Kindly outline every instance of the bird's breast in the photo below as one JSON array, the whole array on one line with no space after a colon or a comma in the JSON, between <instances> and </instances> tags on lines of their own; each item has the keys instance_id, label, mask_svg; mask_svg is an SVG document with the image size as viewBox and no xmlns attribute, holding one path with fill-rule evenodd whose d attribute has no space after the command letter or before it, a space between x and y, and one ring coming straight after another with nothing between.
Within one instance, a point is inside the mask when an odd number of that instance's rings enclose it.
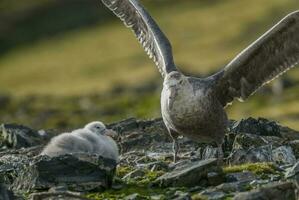
<instances>
[{"instance_id":1,"label":"bird's breast","mask_svg":"<svg viewBox=\"0 0 299 200\"><path fill-rule=\"evenodd\" d=\"M223 125L226 121L226 115L222 107L211 94L202 92L195 93L191 90L187 91L177 90L175 97L169 98L171 93L165 89L162 93L161 103L162 109L162 116L165 123L170 128L184 135L184 134L190 137L196 134L201 133L206 133L208 134L212 132L210 129L214 127L218 129L223 129Z\"/></svg>"},{"instance_id":2,"label":"bird's breast","mask_svg":"<svg viewBox=\"0 0 299 200\"><path fill-rule=\"evenodd\" d=\"M203 115L204 111L205 113L209 103L208 96L204 93L199 91L195 92L190 88L165 88L162 92L161 103L162 111L162 115L166 115L166 117L174 121L179 121L181 122L200 117L199 114Z\"/></svg>"}]
</instances>

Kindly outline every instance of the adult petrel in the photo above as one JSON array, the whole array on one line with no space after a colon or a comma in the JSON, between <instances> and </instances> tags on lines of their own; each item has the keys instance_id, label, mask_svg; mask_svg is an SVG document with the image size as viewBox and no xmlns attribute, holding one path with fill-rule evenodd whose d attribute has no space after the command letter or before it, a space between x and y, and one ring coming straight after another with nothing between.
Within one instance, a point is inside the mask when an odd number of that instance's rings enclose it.
<instances>
[{"instance_id":1,"label":"adult petrel","mask_svg":"<svg viewBox=\"0 0 299 200\"><path fill-rule=\"evenodd\" d=\"M164 79L163 88L161 96L161 109L163 120L173 140L174 161L176 161L178 149L177 136L183 135L197 142L216 142L218 146L219 156L222 160L223 154L221 147L226 130L228 118L224 108L236 98L242 101L246 99L259 88L283 73L297 64L299 60L299 11L294 12L289 14L243 51L221 70L212 76L205 78L186 76L177 69L173 59L171 44L153 19L137 0L102 0L103 3L118 17L122 20L127 27L131 28L138 40L142 45L149 57L153 59Z\"/></svg>"}]
</instances>

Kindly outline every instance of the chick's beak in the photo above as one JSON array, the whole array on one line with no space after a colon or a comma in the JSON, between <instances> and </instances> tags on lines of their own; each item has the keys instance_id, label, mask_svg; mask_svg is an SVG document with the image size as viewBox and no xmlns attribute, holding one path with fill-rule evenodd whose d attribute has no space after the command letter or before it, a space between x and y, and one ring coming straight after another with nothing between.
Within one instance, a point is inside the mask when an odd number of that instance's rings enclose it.
<instances>
[{"instance_id":1,"label":"chick's beak","mask_svg":"<svg viewBox=\"0 0 299 200\"><path fill-rule=\"evenodd\" d=\"M113 138L117 138L118 134L113 130L111 129L107 129L105 133L106 135L112 137Z\"/></svg>"}]
</instances>

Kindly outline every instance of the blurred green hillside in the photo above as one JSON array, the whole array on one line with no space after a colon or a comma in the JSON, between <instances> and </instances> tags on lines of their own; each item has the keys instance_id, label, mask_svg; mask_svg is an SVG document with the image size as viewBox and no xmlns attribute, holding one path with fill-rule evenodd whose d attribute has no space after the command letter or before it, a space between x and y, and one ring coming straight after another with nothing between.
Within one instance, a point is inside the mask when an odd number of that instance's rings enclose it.
<instances>
[{"instance_id":1,"label":"blurred green hillside","mask_svg":"<svg viewBox=\"0 0 299 200\"><path fill-rule=\"evenodd\" d=\"M130 31L101 4L100 0L29 0L25 1L9 0L1 0L0 5L0 92L7 100L2 106L0 97L0 122L13 122L24 123L39 128L49 128L79 126L91 120L100 119L109 122L127 117L139 117L143 118L160 116L159 95L162 81L158 72L152 61L146 55ZM299 9L299 3L295 0L254 0L250 1L230 0L142 0L142 2L159 24L168 37L172 44L176 63L183 71L201 76L209 75L221 68L243 49L287 14L292 11ZM299 69L295 68L284 76L290 84L277 99L267 88L249 99L246 103L235 103L229 108L230 118L242 118L252 116L266 117L277 120L283 124L299 129Z\"/></svg>"}]
</instances>

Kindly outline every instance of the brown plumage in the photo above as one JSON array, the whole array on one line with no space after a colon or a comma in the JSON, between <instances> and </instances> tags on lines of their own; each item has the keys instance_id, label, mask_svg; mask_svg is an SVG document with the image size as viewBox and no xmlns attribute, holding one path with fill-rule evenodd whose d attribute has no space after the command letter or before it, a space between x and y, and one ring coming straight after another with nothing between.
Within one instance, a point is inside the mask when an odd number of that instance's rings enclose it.
<instances>
[{"instance_id":1,"label":"brown plumage","mask_svg":"<svg viewBox=\"0 0 299 200\"><path fill-rule=\"evenodd\" d=\"M186 76L179 71L174 64L171 47L169 42L156 23L137 0L102 0L103 3L131 29L149 56L154 59L156 65L164 78L163 89L161 96L161 109L163 120L170 134L174 141L174 158L176 158L178 148L177 139L177 135L184 135L198 142L216 142L219 149L220 157L223 156L221 148L227 124L227 117L224 107L236 98L242 101L246 99L260 87L294 66L299 62L299 12L297 11L290 14L284 18L277 24L233 59L226 67L210 77L205 78L201 78Z\"/></svg>"}]
</instances>

